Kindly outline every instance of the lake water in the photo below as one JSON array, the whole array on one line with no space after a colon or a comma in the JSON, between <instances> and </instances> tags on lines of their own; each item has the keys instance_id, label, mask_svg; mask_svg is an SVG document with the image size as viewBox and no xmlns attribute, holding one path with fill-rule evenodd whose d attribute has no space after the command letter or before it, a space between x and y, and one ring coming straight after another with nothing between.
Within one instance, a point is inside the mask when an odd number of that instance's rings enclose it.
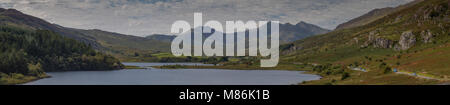
<instances>
[{"instance_id":1,"label":"lake water","mask_svg":"<svg viewBox=\"0 0 450 105\"><path fill-rule=\"evenodd\" d=\"M40 79L40 80L24 84L25 85L287 85L296 84L305 81L320 79L320 76L308 74L304 74L300 71L265 70L232 70L210 69L156 69L153 68L149 69L142 69L130 70L126 69L122 70L104 71L84 71L62 72L49 72L48 74L52 76L51 78ZM197 65L212 66L212 65L193 63L123 63L126 65L130 65L144 67L162 65Z\"/></svg>"}]
</instances>

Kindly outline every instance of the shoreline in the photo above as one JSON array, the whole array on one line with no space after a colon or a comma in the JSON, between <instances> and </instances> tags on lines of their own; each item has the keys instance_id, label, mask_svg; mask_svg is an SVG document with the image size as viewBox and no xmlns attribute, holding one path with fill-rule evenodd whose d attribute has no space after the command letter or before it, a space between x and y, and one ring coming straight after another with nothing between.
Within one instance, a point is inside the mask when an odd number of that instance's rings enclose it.
<instances>
[{"instance_id":1,"label":"shoreline","mask_svg":"<svg viewBox=\"0 0 450 105\"><path fill-rule=\"evenodd\" d=\"M364 72L360 71L346 70L348 76L344 78L344 74L335 75L331 74L326 74L314 71L313 67L307 66L302 67L298 65L294 64L288 64L284 63L279 65L276 67L267 68L263 68L255 66L237 65L213 66L192 66L180 65L152 66L150 67L161 69L221 69L244 70L276 70L297 71L301 71L305 74L310 74L320 76L320 79L316 80L304 81L295 85L371 85L378 84L393 85L393 82L381 82L386 80L380 80L376 78L372 78L371 76L362 76L365 75L377 75L378 71ZM426 80L419 78L408 76L403 75L399 75L395 73L386 74L382 76L387 79L391 79L401 84L408 85L412 85L427 84L431 85L442 84L443 81Z\"/></svg>"},{"instance_id":2,"label":"shoreline","mask_svg":"<svg viewBox=\"0 0 450 105\"><path fill-rule=\"evenodd\" d=\"M0 84L1 85L23 85L27 83L33 82L38 80L47 78L51 78L51 76L47 74L43 75L45 76L25 76L21 78L17 78L7 77L8 78L2 77L2 78L7 80L3 82L5 82L4 84Z\"/></svg>"},{"instance_id":3,"label":"shoreline","mask_svg":"<svg viewBox=\"0 0 450 105\"><path fill-rule=\"evenodd\" d=\"M14 82L9 83L1 84L0 85L23 85L27 83L33 82L38 80L48 78L52 78L52 76L47 74L49 72L45 72L45 75L41 76L24 76L25 79L21 79L9 78L7 79L11 79L8 81L16 81ZM120 70L124 70L125 68L121 69L107 70L83 70L67 71L50 71L53 72L69 72L84 71L109 71Z\"/></svg>"},{"instance_id":4,"label":"shoreline","mask_svg":"<svg viewBox=\"0 0 450 105\"><path fill-rule=\"evenodd\" d=\"M27 81L22 83L14 84L12 85L24 85L24 84L36 81L47 78L52 78L52 76L51 76L47 75L49 76L37 78L32 80Z\"/></svg>"}]
</instances>

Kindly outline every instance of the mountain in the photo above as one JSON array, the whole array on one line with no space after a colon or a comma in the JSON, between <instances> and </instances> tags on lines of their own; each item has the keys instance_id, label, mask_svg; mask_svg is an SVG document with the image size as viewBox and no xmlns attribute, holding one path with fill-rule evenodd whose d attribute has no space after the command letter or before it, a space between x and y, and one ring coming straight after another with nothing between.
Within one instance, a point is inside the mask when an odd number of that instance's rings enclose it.
<instances>
[{"instance_id":1,"label":"mountain","mask_svg":"<svg viewBox=\"0 0 450 105\"><path fill-rule=\"evenodd\" d=\"M330 30L324 29L318 26L304 22L303 21L293 25L289 23L284 24L280 24L279 28L280 34L280 43L283 44L295 41L295 40L299 40L310 36L327 33L328 32L330 32ZM154 35L150 35L146 37L148 39L157 40L165 42L170 42L177 36L169 35L165 35L158 34ZM210 37L208 36L212 34L204 34L204 36L205 38ZM247 32L246 32L247 34L249 33ZM215 32L217 31L212 31Z\"/></svg>"},{"instance_id":2,"label":"mountain","mask_svg":"<svg viewBox=\"0 0 450 105\"><path fill-rule=\"evenodd\" d=\"M282 46L281 62L293 62L299 64L313 64L313 71L321 74L324 78L320 80L304 83L307 84L404 84L437 84L441 81L446 81L450 75L450 65L446 64L450 61L450 29L450 0L424 0L414 2L413 5L395 11L383 17L366 24L342 30L337 30L324 34L310 37L287 44ZM420 76L413 77L406 75L400 75L401 73L418 75ZM366 70L366 72L358 72L357 70ZM393 73L394 70L400 73Z\"/></svg>"},{"instance_id":3,"label":"mountain","mask_svg":"<svg viewBox=\"0 0 450 105\"><path fill-rule=\"evenodd\" d=\"M155 35L150 35L145 37L145 38L153 40L158 40L164 42L171 43L173 39L175 39L176 36L174 35L169 35L157 34L153 34Z\"/></svg>"},{"instance_id":4,"label":"mountain","mask_svg":"<svg viewBox=\"0 0 450 105\"><path fill-rule=\"evenodd\" d=\"M124 56L132 55L136 52L143 52L147 53L158 52L168 52L169 50L167 46L171 46L165 42L156 40L148 39L141 37L110 32L95 29L91 30L88 30L69 28L50 23L46 21L33 16L28 15L14 9L4 9L0 8L0 25L9 25L29 29L36 30L41 29L50 30L54 32L58 33L63 36L77 40L85 43L91 46L95 49L100 51L118 56Z\"/></svg>"},{"instance_id":5,"label":"mountain","mask_svg":"<svg viewBox=\"0 0 450 105\"><path fill-rule=\"evenodd\" d=\"M280 28L279 26L280 32L280 43L283 44L291 42L298 40L315 35L322 34L329 32L330 32L330 30L324 29L318 26L301 21L302 22L296 23L298 24L293 25L289 23L284 24L280 24Z\"/></svg>"},{"instance_id":6,"label":"mountain","mask_svg":"<svg viewBox=\"0 0 450 105\"><path fill-rule=\"evenodd\" d=\"M140 37L129 35L125 35L117 33L104 31L95 29L91 30L87 30L75 29L66 28L67 30L76 32L77 34L78 35L89 36L93 38L93 40L101 46L99 49L101 51L112 54L120 58L130 56L134 56L134 53L138 52L141 53L151 53L164 52L168 52L170 47L170 43L162 41L144 38L145 37Z\"/></svg>"},{"instance_id":7,"label":"mountain","mask_svg":"<svg viewBox=\"0 0 450 105\"><path fill-rule=\"evenodd\" d=\"M94 38L88 36L78 35L71 31L66 31L66 28L61 26L52 24L47 22L46 21L23 13L14 9L6 9L0 8L0 24L3 25L9 25L26 28L35 30L40 29L44 29L53 31L58 33L66 37L72 38L83 42L91 45L96 48L100 47L96 42L91 40Z\"/></svg>"},{"instance_id":8,"label":"mountain","mask_svg":"<svg viewBox=\"0 0 450 105\"><path fill-rule=\"evenodd\" d=\"M385 8L375 9L371 11L368 13L356 18L344 23L337 26L336 30L347 29L360 26L365 25L374 21L382 18L390 14L403 9L414 5L415 4L419 3L424 0L416 0L414 1L400 6L393 8L395 7L389 7Z\"/></svg>"}]
</instances>

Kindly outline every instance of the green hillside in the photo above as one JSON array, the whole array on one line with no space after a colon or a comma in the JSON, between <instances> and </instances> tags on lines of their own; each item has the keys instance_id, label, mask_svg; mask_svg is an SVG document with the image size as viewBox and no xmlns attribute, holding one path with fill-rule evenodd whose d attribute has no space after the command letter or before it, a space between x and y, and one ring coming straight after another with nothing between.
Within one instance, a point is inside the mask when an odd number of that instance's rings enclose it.
<instances>
[{"instance_id":1,"label":"green hillside","mask_svg":"<svg viewBox=\"0 0 450 105\"><path fill-rule=\"evenodd\" d=\"M356 27L365 25L375 21L384 17L395 12L397 12L403 9L407 8L423 1L424 0L413 0L415 1L393 8L395 7L389 7L377 9L373 10L368 13L356 18L349 21L341 24L337 26L336 30L347 29Z\"/></svg>"},{"instance_id":2,"label":"green hillside","mask_svg":"<svg viewBox=\"0 0 450 105\"><path fill-rule=\"evenodd\" d=\"M99 30L88 30L69 28L50 23L46 21L36 17L28 15L14 9L6 9L0 8L0 25L7 25L24 28L34 30L49 30L59 34L65 37L74 39L89 45L95 49L102 52L110 54L115 56L122 60L126 61L133 58L136 52L144 54L149 54L163 52L168 52L170 47L170 43L162 41L140 37L110 32Z\"/></svg>"},{"instance_id":3,"label":"green hillside","mask_svg":"<svg viewBox=\"0 0 450 105\"><path fill-rule=\"evenodd\" d=\"M448 42L450 38L450 19L449 0L426 0L419 3L392 13L382 18L365 25L358 27L334 31L326 34L314 36L288 44L283 46L282 55L282 62L293 62L307 64L319 64L321 68L314 69L314 72L318 72L325 76L323 80L314 81L304 84L433 84L447 81L450 74L450 65L448 65L450 53L450 43ZM419 76L414 77L391 72L396 68L403 73L414 73ZM331 72L344 69L347 73L338 73L334 76ZM361 72L350 69L363 68L369 72Z\"/></svg>"},{"instance_id":4,"label":"green hillside","mask_svg":"<svg viewBox=\"0 0 450 105\"><path fill-rule=\"evenodd\" d=\"M45 72L50 71L63 71L86 70L111 70L124 68L120 61L111 56L96 52L96 51L89 46L72 39L69 39L47 30L32 30L6 25L1 25L0 30L0 84L17 84L41 78L46 77Z\"/></svg>"},{"instance_id":5,"label":"green hillside","mask_svg":"<svg viewBox=\"0 0 450 105\"><path fill-rule=\"evenodd\" d=\"M164 52L169 52L170 48L170 43L168 42L151 39L147 39L147 38L121 34L99 30L87 30L73 29L71 30L75 30L78 34L92 37L95 41L97 43L102 46L98 49L98 50L105 53L110 54L118 58L122 61L145 61L140 58L145 57L142 55L149 55L156 54ZM151 61L156 61L154 60L148 60Z\"/></svg>"}]
</instances>

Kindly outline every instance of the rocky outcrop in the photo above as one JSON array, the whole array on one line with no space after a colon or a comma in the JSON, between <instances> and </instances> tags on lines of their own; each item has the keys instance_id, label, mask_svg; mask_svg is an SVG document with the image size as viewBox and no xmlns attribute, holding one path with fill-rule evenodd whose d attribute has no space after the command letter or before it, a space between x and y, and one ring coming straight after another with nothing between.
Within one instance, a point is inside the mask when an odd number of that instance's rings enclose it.
<instances>
[{"instance_id":1,"label":"rocky outcrop","mask_svg":"<svg viewBox=\"0 0 450 105\"><path fill-rule=\"evenodd\" d=\"M293 45L295 44L291 44L287 46L287 50L285 50L282 52L280 53L283 55L289 54L294 52L298 50L302 50L303 48L304 47Z\"/></svg>"},{"instance_id":2,"label":"rocky outcrop","mask_svg":"<svg viewBox=\"0 0 450 105\"><path fill-rule=\"evenodd\" d=\"M375 36L376 37L379 35L377 33L379 32L377 30L369 32L368 39L366 42L365 41L363 45L361 45L361 48L367 47L372 44L375 40Z\"/></svg>"},{"instance_id":3,"label":"rocky outcrop","mask_svg":"<svg viewBox=\"0 0 450 105\"><path fill-rule=\"evenodd\" d=\"M404 31L400 37L400 39L398 45L395 46L395 49L398 50L406 50L410 48L416 44L416 38L414 34L413 35L412 31L406 31L405 33Z\"/></svg>"},{"instance_id":4,"label":"rocky outcrop","mask_svg":"<svg viewBox=\"0 0 450 105\"><path fill-rule=\"evenodd\" d=\"M390 40L382 38L379 38L375 39L375 40L373 44L374 47L377 48L393 48L393 44L394 42Z\"/></svg>"},{"instance_id":5,"label":"rocky outcrop","mask_svg":"<svg viewBox=\"0 0 450 105\"><path fill-rule=\"evenodd\" d=\"M423 40L424 43L428 43L432 42L432 38L434 37L431 31L430 30L426 30L425 32L425 30L421 32L421 36Z\"/></svg>"},{"instance_id":6,"label":"rocky outcrop","mask_svg":"<svg viewBox=\"0 0 450 105\"><path fill-rule=\"evenodd\" d=\"M400 39L396 45L395 41L389 39L383 38L380 37L378 31L377 32L376 30L369 33L368 40L362 45L361 46L362 48L367 47L372 45L375 48L385 48L385 49L389 48L393 48L396 50L406 50L412 47L416 44L416 38L412 31L409 31L403 32L401 36L400 35ZM426 43L431 42L433 36L431 32L429 31L425 31L421 33L422 37Z\"/></svg>"},{"instance_id":7,"label":"rocky outcrop","mask_svg":"<svg viewBox=\"0 0 450 105\"><path fill-rule=\"evenodd\" d=\"M356 37L352 40L354 40L357 45L359 43L359 39Z\"/></svg>"},{"instance_id":8,"label":"rocky outcrop","mask_svg":"<svg viewBox=\"0 0 450 105\"><path fill-rule=\"evenodd\" d=\"M368 40L360 47L367 47L371 45L373 45L373 47L378 48L393 48L394 41L387 39L383 38L379 38L379 35L378 30L376 30L369 33Z\"/></svg>"}]
</instances>

